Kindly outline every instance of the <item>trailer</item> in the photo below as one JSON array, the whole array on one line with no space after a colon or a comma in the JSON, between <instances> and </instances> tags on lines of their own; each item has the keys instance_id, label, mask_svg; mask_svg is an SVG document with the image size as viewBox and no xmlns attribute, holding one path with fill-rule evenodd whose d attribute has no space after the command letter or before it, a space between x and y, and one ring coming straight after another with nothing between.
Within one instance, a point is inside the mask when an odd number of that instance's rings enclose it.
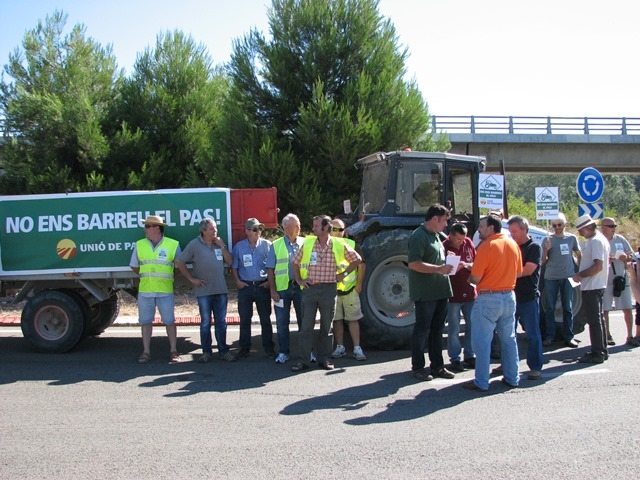
<instances>
[{"instance_id":1,"label":"trailer","mask_svg":"<svg viewBox=\"0 0 640 480\"><path fill-rule=\"evenodd\" d=\"M164 234L179 241L183 247L199 234L199 222L207 216L216 220L220 236L230 245L243 237L245 219L255 217L271 229L278 226L277 192L275 188L255 189L202 188L146 191L126 191L7 196L0 196L0 278L3 288L19 289L13 303L26 300L21 317L21 327L24 336L37 351L59 353L69 351L85 337L100 334L113 323L119 312L119 291L123 290L136 297L139 276L130 269L129 264L135 242L144 236L142 228L147 215L160 215L167 225Z\"/></svg>"}]
</instances>

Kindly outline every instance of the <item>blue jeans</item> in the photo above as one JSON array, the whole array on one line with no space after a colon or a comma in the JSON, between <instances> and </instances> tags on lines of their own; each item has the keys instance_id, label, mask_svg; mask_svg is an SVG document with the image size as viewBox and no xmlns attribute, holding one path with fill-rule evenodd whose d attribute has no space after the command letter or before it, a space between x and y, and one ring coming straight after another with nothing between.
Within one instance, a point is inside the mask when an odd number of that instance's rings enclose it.
<instances>
[{"instance_id":1,"label":"blue jeans","mask_svg":"<svg viewBox=\"0 0 640 480\"><path fill-rule=\"evenodd\" d=\"M476 355L475 378L475 385L484 390L488 389L490 373L490 358L491 342L495 329L500 340L504 377L507 382L515 386L519 384L519 378L518 365L519 361L515 331L515 294L511 292L502 294L487 294L479 295L475 300L471 315L473 324L472 337L472 346Z\"/></svg>"},{"instance_id":2,"label":"blue jeans","mask_svg":"<svg viewBox=\"0 0 640 480\"><path fill-rule=\"evenodd\" d=\"M527 364L530 370L542 371L543 362L543 354L542 341L540 329L539 310L539 302L537 298L527 302L517 302L515 316L516 322L520 321L524 328L528 339L527 352ZM514 328L516 328L517 323L514 323Z\"/></svg>"},{"instance_id":3,"label":"blue jeans","mask_svg":"<svg viewBox=\"0 0 640 480\"><path fill-rule=\"evenodd\" d=\"M416 319L413 330L411 339L412 353L412 371L422 370L426 365L424 351L426 345L430 362L430 367L432 371L438 371L444 367L444 362L442 352L442 333L446 319L448 299L431 301L414 301Z\"/></svg>"},{"instance_id":4,"label":"blue jeans","mask_svg":"<svg viewBox=\"0 0 640 480\"><path fill-rule=\"evenodd\" d=\"M280 298L283 303L283 307L274 306L276 319L277 333L279 348L279 352L290 356L290 328L289 330L291 306L293 304L299 328L302 321L302 312L301 303L302 291L297 284L289 283L289 287L286 290L278 291Z\"/></svg>"},{"instance_id":5,"label":"blue jeans","mask_svg":"<svg viewBox=\"0 0 640 480\"><path fill-rule=\"evenodd\" d=\"M201 321L200 328L200 333L201 345L203 353L212 354L212 347L211 324L212 314L213 312L215 336L219 353L224 354L229 351L229 347L226 342L227 323L226 322L228 294L211 294L197 297L198 304Z\"/></svg>"},{"instance_id":6,"label":"blue jeans","mask_svg":"<svg viewBox=\"0 0 640 480\"><path fill-rule=\"evenodd\" d=\"M555 324L555 309L558 292L560 292L561 301L563 313L563 337L565 341L569 341L574 338L573 329L573 319L572 306L573 288L568 279L552 280L545 279L543 292L546 326L546 339L554 340L555 336L556 325Z\"/></svg>"},{"instance_id":7,"label":"blue jeans","mask_svg":"<svg viewBox=\"0 0 640 480\"><path fill-rule=\"evenodd\" d=\"M238 290L238 311L240 319L240 332L239 345L241 349L251 349L251 322L253 314L253 304L255 303L257 311L259 316L261 328L261 337L263 348L266 352L273 351L274 347L273 336L273 331L271 323L271 306L270 289L257 285L248 285Z\"/></svg>"},{"instance_id":8,"label":"blue jeans","mask_svg":"<svg viewBox=\"0 0 640 480\"><path fill-rule=\"evenodd\" d=\"M448 335L447 343L448 347L448 354L451 361L460 361L460 356L462 349L459 337L461 313L464 315L465 321L464 348L464 359L474 358L473 349L471 345L471 332L472 328L471 321L471 312L474 301L462 303L453 303L449 302L447 311Z\"/></svg>"}]
</instances>

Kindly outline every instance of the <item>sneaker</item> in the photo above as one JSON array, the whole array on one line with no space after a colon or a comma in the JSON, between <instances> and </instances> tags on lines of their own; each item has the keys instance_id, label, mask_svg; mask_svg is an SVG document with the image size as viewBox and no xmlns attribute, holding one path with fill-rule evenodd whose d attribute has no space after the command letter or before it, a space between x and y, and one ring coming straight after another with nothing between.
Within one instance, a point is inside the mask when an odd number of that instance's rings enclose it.
<instances>
[{"instance_id":1,"label":"sneaker","mask_svg":"<svg viewBox=\"0 0 640 480\"><path fill-rule=\"evenodd\" d=\"M317 361L316 357L312 352L310 355L310 362L315 363Z\"/></svg>"},{"instance_id":2,"label":"sneaker","mask_svg":"<svg viewBox=\"0 0 640 480\"><path fill-rule=\"evenodd\" d=\"M344 346L342 345L337 345L336 349L335 349L331 355L331 358L339 358L345 355L346 354L346 350Z\"/></svg>"},{"instance_id":3,"label":"sneaker","mask_svg":"<svg viewBox=\"0 0 640 480\"><path fill-rule=\"evenodd\" d=\"M422 381L429 381L433 380L433 376L426 371L427 370L423 368L421 369L412 371L412 374L415 379Z\"/></svg>"},{"instance_id":4,"label":"sneaker","mask_svg":"<svg viewBox=\"0 0 640 480\"><path fill-rule=\"evenodd\" d=\"M356 346L353 351L353 355L356 360L361 361L365 361L366 357L361 347L360 346Z\"/></svg>"},{"instance_id":5,"label":"sneaker","mask_svg":"<svg viewBox=\"0 0 640 480\"><path fill-rule=\"evenodd\" d=\"M228 351L225 353L220 355L221 360L227 361L228 362L232 362L237 361L238 357L231 352L232 351Z\"/></svg>"},{"instance_id":6,"label":"sneaker","mask_svg":"<svg viewBox=\"0 0 640 480\"><path fill-rule=\"evenodd\" d=\"M611 335L608 335L607 340L607 345L610 346L614 346L616 344L614 340Z\"/></svg>"},{"instance_id":7,"label":"sneaker","mask_svg":"<svg viewBox=\"0 0 640 480\"><path fill-rule=\"evenodd\" d=\"M208 363L210 360L212 355L209 353L203 353L199 359L198 358L198 363Z\"/></svg>"},{"instance_id":8,"label":"sneaker","mask_svg":"<svg viewBox=\"0 0 640 480\"><path fill-rule=\"evenodd\" d=\"M275 358L275 363L279 363L282 364L286 363L289 359L289 356L283 353L279 353L276 359Z\"/></svg>"},{"instance_id":9,"label":"sneaker","mask_svg":"<svg viewBox=\"0 0 640 480\"><path fill-rule=\"evenodd\" d=\"M536 370L531 370L528 374L527 378L530 380L537 380L541 378L541 372Z\"/></svg>"},{"instance_id":10,"label":"sneaker","mask_svg":"<svg viewBox=\"0 0 640 480\"><path fill-rule=\"evenodd\" d=\"M451 379L455 378L455 374L443 367L443 368L440 369L435 371L432 371L431 374L434 378L437 377L447 379Z\"/></svg>"},{"instance_id":11,"label":"sneaker","mask_svg":"<svg viewBox=\"0 0 640 480\"><path fill-rule=\"evenodd\" d=\"M249 356L250 354L250 349L246 348L242 348L238 351L237 356L237 358L245 358Z\"/></svg>"},{"instance_id":12,"label":"sneaker","mask_svg":"<svg viewBox=\"0 0 640 480\"><path fill-rule=\"evenodd\" d=\"M453 372L458 372L456 373L463 372L464 372L465 369L461 362L458 360L451 362L450 369Z\"/></svg>"}]
</instances>

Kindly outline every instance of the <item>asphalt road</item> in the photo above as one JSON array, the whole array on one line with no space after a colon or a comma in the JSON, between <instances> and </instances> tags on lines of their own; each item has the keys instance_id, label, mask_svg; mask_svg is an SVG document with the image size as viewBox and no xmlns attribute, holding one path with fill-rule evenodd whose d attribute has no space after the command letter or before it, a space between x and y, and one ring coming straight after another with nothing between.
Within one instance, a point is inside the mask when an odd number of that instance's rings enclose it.
<instances>
[{"instance_id":1,"label":"asphalt road","mask_svg":"<svg viewBox=\"0 0 640 480\"><path fill-rule=\"evenodd\" d=\"M586 332L577 337L585 347L574 350L563 348L547 350L543 379L534 382L522 377L521 388L508 391L496 377L485 395L464 390L459 384L473 377L472 371L457 375L455 379L418 383L409 375L409 351L368 351L366 363L347 358L336 360L337 369L329 373L318 369L295 375L288 364L278 366L261 354L259 332L254 329L254 351L249 358L230 364L218 360L198 365L198 328L179 327L179 346L185 361L174 366L167 363L168 344L161 328L154 331L152 362L143 366L136 363L141 347L138 328L120 327L108 329L100 338L88 338L70 353L61 355L33 353L16 327L0 327L0 425L0 479L82 478L121 479L208 478L304 479L347 478L444 478L448 479L489 478L630 478L637 475L640 446L640 375L640 349L612 346L610 359L604 365L586 366L575 361L589 343ZM618 313L611 319L614 338L624 339L623 321ZM237 341L237 327L230 327L229 340ZM524 360L520 371L527 372Z\"/></svg>"}]
</instances>

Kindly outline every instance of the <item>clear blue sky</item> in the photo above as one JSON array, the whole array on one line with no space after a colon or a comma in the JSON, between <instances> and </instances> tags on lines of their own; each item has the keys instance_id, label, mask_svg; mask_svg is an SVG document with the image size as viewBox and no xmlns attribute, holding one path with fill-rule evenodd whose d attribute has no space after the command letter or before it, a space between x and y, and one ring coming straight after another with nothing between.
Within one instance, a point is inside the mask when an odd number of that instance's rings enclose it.
<instances>
[{"instance_id":1,"label":"clear blue sky","mask_svg":"<svg viewBox=\"0 0 640 480\"><path fill-rule=\"evenodd\" d=\"M407 63L408 76L416 79L432 113L438 115L606 116L640 117L638 50L640 43L640 3L635 1L547 0L524 2L509 0L380 0L380 11L394 23L402 44L408 47L411 55ZM111 44L120 66L130 73L137 54L154 45L157 34L165 30L179 29L206 45L215 63L228 62L233 40L242 36L254 27L268 35L266 12L269 0L0 0L0 65L6 65L10 51L20 44L26 30L33 29L39 20L59 8L69 14L68 28L80 22L87 27L87 34L104 45Z\"/></svg>"}]
</instances>

